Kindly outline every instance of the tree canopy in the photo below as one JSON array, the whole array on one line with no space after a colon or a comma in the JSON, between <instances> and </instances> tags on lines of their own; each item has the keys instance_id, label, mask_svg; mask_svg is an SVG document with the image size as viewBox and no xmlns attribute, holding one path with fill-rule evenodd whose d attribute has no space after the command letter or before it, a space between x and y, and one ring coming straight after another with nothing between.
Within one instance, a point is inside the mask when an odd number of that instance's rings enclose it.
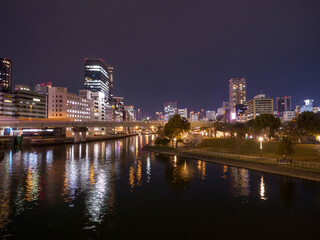
<instances>
[{"instance_id":1,"label":"tree canopy","mask_svg":"<svg viewBox=\"0 0 320 240\"><path fill-rule=\"evenodd\" d=\"M253 123L253 126L254 130L257 134L261 134L263 133L267 134L269 138L274 137L275 131L278 130L281 124L281 120L275 117L271 114L261 114L260 116L256 117Z\"/></svg>"},{"instance_id":2,"label":"tree canopy","mask_svg":"<svg viewBox=\"0 0 320 240\"><path fill-rule=\"evenodd\" d=\"M164 132L166 136L170 138L174 138L181 139L183 134L184 133L190 130L190 124L186 118L181 118L181 116L177 114L175 114L168 122L164 127Z\"/></svg>"},{"instance_id":3,"label":"tree canopy","mask_svg":"<svg viewBox=\"0 0 320 240\"><path fill-rule=\"evenodd\" d=\"M320 117L318 114L311 112L302 112L298 117L297 123L298 125L299 130L303 132L301 133L304 135L308 135L319 134L320 132Z\"/></svg>"}]
</instances>

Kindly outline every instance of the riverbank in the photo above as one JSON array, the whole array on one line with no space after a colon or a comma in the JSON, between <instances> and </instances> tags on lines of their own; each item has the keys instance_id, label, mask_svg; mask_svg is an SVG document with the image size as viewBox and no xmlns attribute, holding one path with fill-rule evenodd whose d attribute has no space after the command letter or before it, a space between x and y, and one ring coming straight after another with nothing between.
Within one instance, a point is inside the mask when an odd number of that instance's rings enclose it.
<instances>
[{"instance_id":1,"label":"riverbank","mask_svg":"<svg viewBox=\"0 0 320 240\"><path fill-rule=\"evenodd\" d=\"M252 139L238 141L234 138L204 138L202 142L197 147L197 149L208 151L225 153L230 154L235 154L260 157L260 142ZM294 151L294 155L287 157L296 161L313 162L320 162L320 157L319 144L295 144L293 147ZM282 157L280 154L277 154L278 150L278 142L272 141L263 141L263 157L276 159Z\"/></svg>"},{"instance_id":2,"label":"riverbank","mask_svg":"<svg viewBox=\"0 0 320 240\"><path fill-rule=\"evenodd\" d=\"M291 166L275 164L268 164L264 163L252 162L241 160L230 159L224 158L220 158L209 156L205 156L191 152L185 152L177 150L165 149L157 147L151 146L146 146L142 149L149 151L157 153L168 155L173 155L186 158L193 159L202 160L208 162L224 165L226 165L264 172L280 175L298 178L320 182L320 172L292 167Z\"/></svg>"},{"instance_id":3,"label":"riverbank","mask_svg":"<svg viewBox=\"0 0 320 240\"><path fill-rule=\"evenodd\" d=\"M74 143L74 137L52 137L48 138L36 137L24 137L22 142L21 145L24 146L31 146L29 145L36 146L46 145L63 144ZM87 136L86 138L86 142L91 141L108 140L119 139L133 136L140 135L137 133L133 133L131 134L125 134L113 135L93 136Z\"/></svg>"}]
</instances>

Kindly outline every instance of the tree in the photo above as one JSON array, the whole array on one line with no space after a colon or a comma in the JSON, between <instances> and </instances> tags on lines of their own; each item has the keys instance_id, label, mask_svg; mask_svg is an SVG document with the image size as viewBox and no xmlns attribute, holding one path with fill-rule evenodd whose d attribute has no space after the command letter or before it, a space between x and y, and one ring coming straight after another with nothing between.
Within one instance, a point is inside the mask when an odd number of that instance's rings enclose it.
<instances>
[{"instance_id":1,"label":"tree","mask_svg":"<svg viewBox=\"0 0 320 240\"><path fill-rule=\"evenodd\" d=\"M245 135L248 131L249 130L247 126L243 123L239 123L237 122L235 123L230 125L231 131L233 135L235 138L237 150L238 155L239 154L241 145L243 143Z\"/></svg>"},{"instance_id":2,"label":"tree","mask_svg":"<svg viewBox=\"0 0 320 240\"><path fill-rule=\"evenodd\" d=\"M291 121L289 122L284 124L282 128L281 135L281 137L288 137L293 143L297 143L300 142L300 141L303 136L303 134L301 130L298 126L297 121Z\"/></svg>"},{"instance_id":3,"label":"tree","mask_svg":"<svg viewBox=\"0 0 320 240\"><path fill-rule=\"evenodd\" d=\"M290 139L289 137L284 137L279 141L278 145L278 149L277 154L278 154L282 155L286 160L286 156L290 156L294 154L295 152L293 147L294 145Z\"/></svg>"},{"instance_id":4,"label":"tree","mask_svg":"<svg viewBox=\"0 0 320 240\"><path fill-rule=\"evenodd\" d=\"M302 112L298 117L297 124L302 136L309 135L319 134L320 132L320 117L318 114L311 112Z\"/></svg>"},{"instance_id":5,"label":"tree","mask_svg":"<svg viewBox=\"0 0 320 240\"><path fill-rule=\"evenodd\" d=\"M256 117L253 123L253 127L256 134L263 134L268 135L269 139L270 138L274 137L275 133L279 128L281 124L281 120L275 117L271 114L261 114L260 116Z\"/></svg>"},{"instance_id":6,"label":"tree","mask_svg":"<svg viewBox=\"0 0 320 240\"><path fill-rule=\"evenodd\" d=\"M175 114L168 122L164 127L164 132L167 137L173 140L175 138L178 140L182 140L183 134L189 131L190 129L190 124L186 118L181 118L181 116L177 114ZM177 145L177 140L176 143Z\"/></svg>"}]
</instances>

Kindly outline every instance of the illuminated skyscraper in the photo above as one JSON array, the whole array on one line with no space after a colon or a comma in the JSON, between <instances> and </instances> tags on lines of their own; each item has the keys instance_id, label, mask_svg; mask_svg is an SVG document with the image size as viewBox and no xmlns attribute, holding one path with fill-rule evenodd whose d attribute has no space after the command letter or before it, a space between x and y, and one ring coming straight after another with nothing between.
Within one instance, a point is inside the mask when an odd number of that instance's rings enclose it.
<instances>
[{"instance_id":1,"label":"illuminated skyscraper","mask_svg":"<svg viewBox=\"0 0 320 240\"><path fill-rule=\"evenodd\" d=\"M285 111L290 111L291 109L291 96L283 96L279 97L276 97L276 109L277 113L281 115L282 116Z\"/></svg>"},{"instance_id":2,"label":"illuminated skyscraper","mask_svg":"<svg viewBox=\"0 0 320 240\"><path fill-rule=\"evenodd\" d=\"M113 69L111 66L107 66L103 60L101 59L86 59L85 61L84 72L84 82L85 88L93 92L102 92L105 94L107 103L108 102L110 102L112 97L113 97Z\"/></svg>"},{"instance_id":3,"label":"illuminated skyscraper","mask_svg":"<svg viewBox=\"0 0 320 240\"><path fill-rule=\"evenodd\" d=\"M168 102L170 103L165 103L164 106L164 110L165 120L168 121L173 115L177 114L177 102Z\"/></svg>"},{"instance_id":4,"label":"illuminated skyscraper","mask_svg":"<svg viewBox=\"0 0 320 240\"><path fill-rule=\"evenodd\" d=\"M9 92L11 91L12 81L12 62L10 59L0 58L0 91L3 92Z\"/></svg>"},{"instance_id":5,"label":"illuminated skyscraper","mask_svg":"<svg viewBox=\"0 0 320 240\"><path fill-rule=\"evenodd\" d=\"M241 104L245 104L246 102L246 82L245 78L231 78L229 81L229 98L230 108L234 109L236 105Z\"/></svg>"}]
</instances>

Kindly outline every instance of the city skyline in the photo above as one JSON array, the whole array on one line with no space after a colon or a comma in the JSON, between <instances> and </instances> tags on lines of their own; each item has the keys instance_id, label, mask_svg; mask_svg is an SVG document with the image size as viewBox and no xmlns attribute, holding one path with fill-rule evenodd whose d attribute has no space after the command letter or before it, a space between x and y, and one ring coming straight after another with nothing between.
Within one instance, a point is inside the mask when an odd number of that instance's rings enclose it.
<instances>
[{"instance_id":1,"label":"city skyline","mask_svg":"<svg viewBox=\"0 0 320 240\"><path fill-rule=\"evenodd\" d=\"M226 80L235 77L246 77L248 94L247 99L251 99L262 90L270 97L288 95L293 97L293 105L298 104L306 98L314 99L316 104L320 102L317 90L319 83L319 46L320 34L318 30L320 2L315 1L307 4L297 1L252 1L216 4L211 1L204 1L200 4L191 1L163 2L154 5L144 1L138 3L124 2L119 3L100 1L94 3L67 1L58 1L54 4L46 6L45 1L33 1L32 5L24 1L13 2L7 1L4 7L0 9L0 26L6 30L6 37L2 38L0 46L1 57L11 58L13 62L13 84L26 84L32 86L40 82L51 82L58 87L63 85L76 94L82 87L84 58L101 58L114 67L115 95L125 97L127 102L139 108L143 108L149 114L156 112L165 101L176 101L182 106L186 106L191 109L217 109L223 100L228 100ZM92 38L96 29L111 26L105 31L99 31L99 38ZM110 9L106 15L104 9ZM184 96L195 96L190 99Z\"/></svg>"}]
</instances>

